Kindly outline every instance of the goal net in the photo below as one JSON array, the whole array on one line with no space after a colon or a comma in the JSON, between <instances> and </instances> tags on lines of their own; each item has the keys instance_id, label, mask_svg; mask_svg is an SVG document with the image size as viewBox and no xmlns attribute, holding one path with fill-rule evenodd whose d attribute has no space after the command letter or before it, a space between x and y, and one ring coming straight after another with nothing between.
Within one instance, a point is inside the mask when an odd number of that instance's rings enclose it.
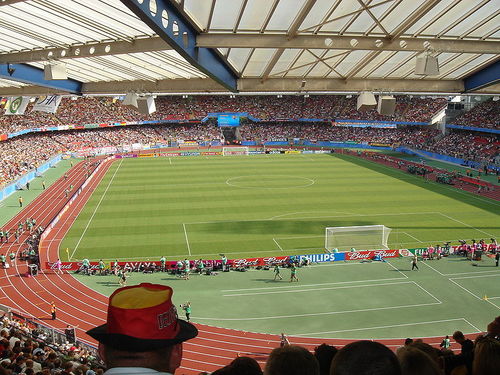
<instances>
[{"instance_id":1,"label":"goal net","mask_svg":"<svg viewBox=\"0 0 500 375\"><path fill-rule=\"evenodd\" d=\"M340 251L347 251L354 247L357 250L365 250L388 249L387 242L391 229L383 225L369 225L367 226L328 227L325 229L325 247L328 252L338 249Z\"/></svg>"},{"instance_id":2,"label":"goal net","mask_svg":"<svg viewBox=\"0 0 500 375\"><path fill-rule=\"evenodd\" d=\"M237 146L233 147L223 147L222 151L222 155L225 156L244 155L248 155L249 151L249 148L245 146Z\"/></svg>"}]
</instances>

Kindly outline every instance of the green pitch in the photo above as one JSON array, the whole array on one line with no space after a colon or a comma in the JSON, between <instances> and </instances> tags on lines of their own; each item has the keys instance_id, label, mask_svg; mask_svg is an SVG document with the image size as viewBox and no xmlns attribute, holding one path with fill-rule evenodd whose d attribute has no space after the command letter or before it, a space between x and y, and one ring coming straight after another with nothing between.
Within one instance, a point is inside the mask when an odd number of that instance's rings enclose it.
<instances>
[{"instance_id":1,"label":"green pitch","mask_svg":"<svg viewBox=\"0 0 500 375\"><path fill-rule=\"evenodd\" d=\"M382 224L393 229L388 241L391 248L413 248L462 239L499 237L500 233L498 226L499 203L422 180L408 174L347 156L315 155L293 155L289 154L234 157L205 157L122 159L114 163L63 241L60 249L69 248L71 259L111 260L158 259L163 255L171 259L219 258L219 253L225 253L229 258L312 253L323 252L325 227ZM68 259L62 250L61 259Z\"/></svg>"},{"instance_id":2,"label":"green pitch","mask_svg":"<svg viewBox=\"0 0 500 375\"><path fill-rule=\"evenodd\" d=\"M499 203L429 182L402 172L352 157L339 155L260 155L240 157L205 157L126 159L114 163L62 243L61 249L69 248L73 259L143 259L158 260L163 254L172 259L218 258L223 251L230 258L323 252L325 227L382 224L392 228L388 243L395 248L412 248L461 239L498 237L500 233L498 223ZM394 259L387 263L340 262L298 269L299 283L289 283L290 270L282 269L283 281L273 281L273 271L257 270L223 273L216 276L194 275L187 281L165 273L146 274L132 272L127 285L148 281L166 283L175 289L175 304L191 301L193 308L192 318L195 322L251 331L325 337L354 338L392 338L447 335L458 329L468 333L483 329L500 311L499 270L491 259L485 258L475 267L464 258L452 257L438 261L420 262L420 271L411 271L409 258ZM83 282L108 296L118 287L116 276L77 276Z\"/></svg>"}]
</instances>

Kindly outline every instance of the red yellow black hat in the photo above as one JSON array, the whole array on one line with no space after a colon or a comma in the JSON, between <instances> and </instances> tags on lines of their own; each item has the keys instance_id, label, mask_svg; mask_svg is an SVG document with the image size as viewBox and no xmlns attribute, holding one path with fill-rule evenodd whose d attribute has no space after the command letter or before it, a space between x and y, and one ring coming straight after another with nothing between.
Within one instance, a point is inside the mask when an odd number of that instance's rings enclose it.
<instances>
[{"instance_id":1,"label":"red yellow black hat","mask_svg":"<svg viewBox=\"0 0 500 375\"><path fill-rule=\"evenodd\" d=\"M172 301L173 290L169 286L147 283L141 283L140 285L130 286L117 289L109 298L107 323L86 332L89 335L101 343L124 351L149 351L173 345L197 337L198 329L190 323L178 318L177 311Z\"/></svg>"}]
</instances>

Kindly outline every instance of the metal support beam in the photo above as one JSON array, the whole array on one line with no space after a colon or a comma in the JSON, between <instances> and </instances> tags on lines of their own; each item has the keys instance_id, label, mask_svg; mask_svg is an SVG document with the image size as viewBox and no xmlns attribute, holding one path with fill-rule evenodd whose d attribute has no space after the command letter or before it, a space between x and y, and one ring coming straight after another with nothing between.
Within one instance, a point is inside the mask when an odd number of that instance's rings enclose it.
<instances>
[{"instance_id":1,"label":"metal support beam","mask_svg":"<svg viewBox=\"0 0 500 375\"><path fill-rule=\"evenodd\" d=\"M500 82L500 60L497 60L496 62L477 72L469 76L464 79L464 86L465 92L469 92L484 88L486 87Z\"/></svg>"},{"instance_id":2,"label":"metal support beam","mask_svg":"<svg viewBox=\"0 0 500 375\"><path fill-rule=\"evenodd\" d=\"M433 93L462 93L464 88L462 81L448 80L418 79L414 80L392 79L370 79L354 78L347 81L341 78L337 79L323 78L307 78L307 92L311 93L318 92L324 93L331 92L353 93L365 90L380 92L405 93L410 92ZM122 94L140 87L146 92L162 94L183 93L213 93L230 92L212 80L208 79L176 79L174 80L162 80L154 82L148 81L123 81L86 83L83 87L83 94ZM263 82L258 78L238 79L238 87L241 93L259 93L263 92L280 93L296 93L301 91L303 78L270 78ZM0 90L0 97L4 90Z\"/></svg>"},{"instance_id":3,"label":"metal support beam","mask_svg":"<svg viewBox=\"0 0 500 375\"><path fill-rule=\"evenodd\" d=\"M19 63L54 60L54 59L61 60L77 58L136 53L157 51L172 50L171 46L167 44L164 40L157 36L152 37L136 39L131 42L127 41L117 41L94 43L90 43L82 45L74 45L68 48L55 48L51 47L43 49L37 49L26 51L0 54L0 63Z\"/></svg>"},{"instance_id":4,"label":"metal support beam","mask_svg":"<svg viewBox=\"0 0 500 375\"><path fill-rule=\"evenodd\" d=\"M286 34L277 35L267 34L218 34L200 34L197 38L197 46L211 48L260 48L321 49L352 50L409 51L421 52L425 50L424 42L430 43L430 48L445 53L469 53L492 54L500 54L500 44L496 41L472 40L417 38L400 38L392 39L362 36L331 36L309 35L298 35L290 40ZM358 44L353 43L354 39ZM380 47L376 45L382 43Z\"/></svg>"},{"instance_id":5,"label":"metal support beam","mask_svg":"<svg viewBox=\"0 0 500 375\"><path fill-rule=\"evenodd\" d=\"M139 2L132 0L120 0L124 4L184 58L191 64L204 73L231 91L236 92L237 88L237 75L230 65L220 56L216 50L210 48L196 46L196 39L199 33L190 20L182 14L174 4L174 1L162 0L156 0L156 9L150 9L150 1Z\"/></svg>"},{"instance_id":6,"label":"metal support beam","mask_svg":"<svg viewBox=\"0 0 500 375\"><path fill-rule=\"evenodd\" d=\"M300 27L312 8L315 4L317 0L308 0L303 6L292 23L288 30L287 35L288 33L288 38L291 39L295 37Z\"/></svg>"},{"instance_id":7,"label":"metal support beam","mask_svg":"<svg viewBox=\"0 0 500 375\"><path fill-rule=\"evenodd\" d=\"M26 64L0 64L0 78L2 78L10 80L44 87L53 90L79 94L81 93L82 83L73 79L61 80L45 80L43 70Z\"/></svg>"},{"instance_id":8,"label":"metal support beam","mask_svg":"<svg viewBox=\"0 0 500 375\"><path fill-rule=\"evenodd\" d=\"M435 93L458 93L464 90L462 81L448 80L432 80L428 79L416 80L364 79L329 79L319 78L315 79L307 78L307 92L342 92L351 93L365 90L379 92L405 93L410 92ZM257 78L239 79L238 84L239 92L299 92L303 79L299 78L275 79L271 78L263 82Z\"/></svg>"},{"instance_id":9,"label":"metal support beam","mask_svg":"<svg viewBox=\"0 0 500 375\"><path fill-rule=\"evenodd\" d=\"M423 4L399 25L391 34L391 38L394 39L399 37L431 10L434 6L438 4L440 0L428 0Z\"/></svg>"}]
</instances>

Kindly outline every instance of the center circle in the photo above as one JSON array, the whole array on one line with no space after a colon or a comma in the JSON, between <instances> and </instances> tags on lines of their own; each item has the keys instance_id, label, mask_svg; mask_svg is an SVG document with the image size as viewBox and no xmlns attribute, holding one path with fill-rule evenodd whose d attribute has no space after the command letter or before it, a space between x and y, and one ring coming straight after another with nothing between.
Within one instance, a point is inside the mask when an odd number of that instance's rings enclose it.
<instances>
[{"instance_id":1,"label":"center circle","mask_svg":"<svg viewBox=\"0 0 500 375\"><path fill-rule=\"evenodd\" d=\"M271 189L279 189L298 188L307 187L313 185L315 181L308 178L289 175L250 175L246 176L233 177L226 180L227 185L240 188Z\"/></svg>"}]
</instances>

